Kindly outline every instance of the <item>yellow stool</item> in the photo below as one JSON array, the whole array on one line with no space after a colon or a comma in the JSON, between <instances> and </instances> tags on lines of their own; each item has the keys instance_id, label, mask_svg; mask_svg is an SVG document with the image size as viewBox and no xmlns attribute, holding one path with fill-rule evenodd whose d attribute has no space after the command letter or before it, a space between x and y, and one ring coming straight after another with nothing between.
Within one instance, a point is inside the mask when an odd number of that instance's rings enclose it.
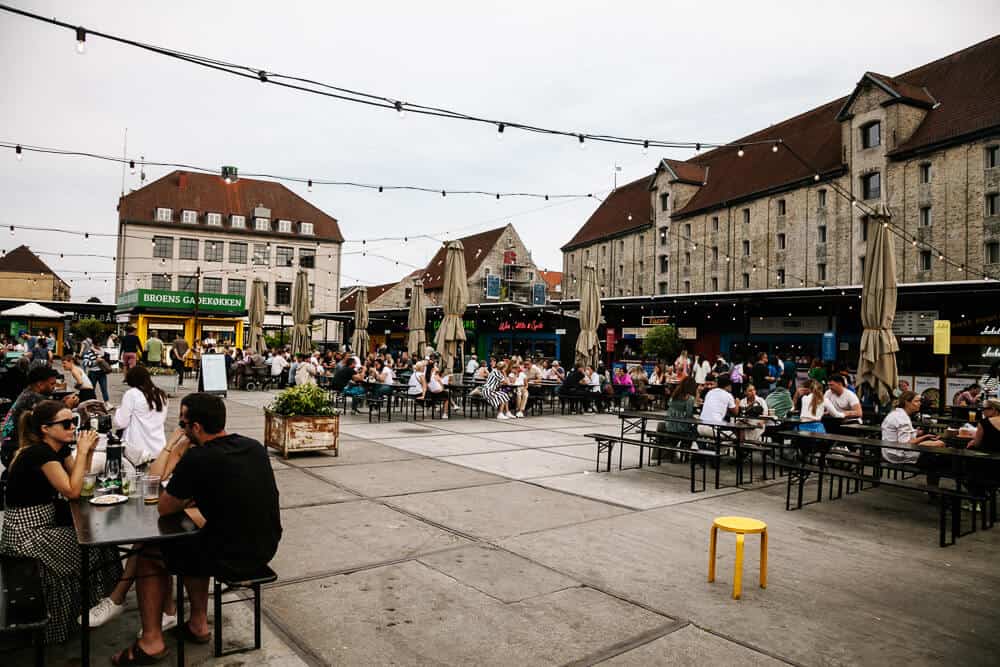
<instances>
[{"instance_id":1,"label":"yellow stool","mask_svg":"<svg viewBox=\"0 0 1000 667\"><path fill-rule=\"evenodd\" d=\"M740 600L742 588L742 579L744 544L744 534L761 534L760 559L760 588L766 588L767 578L767 527L764 522L750 518L729 516L716 518L713 522L710 534L710 545L708 582L714 582L715 576L717 533L719 529L729 532L736 533L736 556L732 598Z\"/></svg>"}]
</instances>

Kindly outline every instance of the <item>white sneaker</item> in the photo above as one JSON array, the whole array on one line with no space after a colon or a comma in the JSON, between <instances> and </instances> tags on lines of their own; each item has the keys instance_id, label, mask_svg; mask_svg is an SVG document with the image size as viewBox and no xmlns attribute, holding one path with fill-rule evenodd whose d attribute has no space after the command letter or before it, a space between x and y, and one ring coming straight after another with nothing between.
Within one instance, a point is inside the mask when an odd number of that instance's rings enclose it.
<instances>
[{"instance_id":1,"label":"white sneaker","mask_svg":"<svg viewBox=\"0 0 1000 667\"><path fill-rule=\"evenodd\" d=\"M161 623L161 628L164 632L177 626L177 615L169 615L163 612ZM141 626L137 633L137 638L141 639L142 635L142 630Z\"/></svg>"},{"instance_id":2,"label":"white sneaker","mask_svg":"<svg viewBox=\"0 0 1000 667\"><path fill-rule=\"evenodd\" d=\"M441 416L441 419L445 420L449 419L449 417L447 413L443 413Z\"/></svg>"},{"instance_id":3,"label":"white sneaker","mask_svg":"<svg viewBox=\"0 0 1000 667\"><path fill-rule=\"evenodd\" d=\"M506 420L511 418L506 413L498 413L497 418L499 420Z\"/></svg>"},{"instance_id":4,"label":"white sneaker","mask_svg":"<svg viewBox=\"0 0 1000 667\"><path fill-rule=\"evenodd\" d=\"M112 619L123 613L125 609L125 604L118 605L113 602L110 597L103 598L89 610L89 627L94 628L100 627ZM82 625L82 617L78 617L78 623Z\"/></svg>"},{"instance_id":5,"label":"white sneaker","mask_svg":"<svg viewBox=\"0 0 1000 667\"><path fill-rule=\"evenodd\" d=\"M523 412L524 411L519 411L516 413L516 417L519 418L524 418L525 416Z\"/></svg>"}]
</instances>

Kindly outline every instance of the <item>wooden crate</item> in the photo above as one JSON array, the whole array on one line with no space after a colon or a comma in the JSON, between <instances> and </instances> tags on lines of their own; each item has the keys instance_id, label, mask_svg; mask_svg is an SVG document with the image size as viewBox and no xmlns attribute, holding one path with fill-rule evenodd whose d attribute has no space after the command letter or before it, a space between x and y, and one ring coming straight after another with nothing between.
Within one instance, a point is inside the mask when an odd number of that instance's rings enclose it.
<instances>
[{"instance_id":1,"label":"wooden crate","mask_svg":"<svg viewBox=\"0 0 1000 667\"><path fill-rule=\"evenodd\" d=\"M339 456L339 416L284 416L265 410L265 445L278 450L286 460L292 452L326 450L333 450L335 456Z\"/></svg>"}]
</instances>

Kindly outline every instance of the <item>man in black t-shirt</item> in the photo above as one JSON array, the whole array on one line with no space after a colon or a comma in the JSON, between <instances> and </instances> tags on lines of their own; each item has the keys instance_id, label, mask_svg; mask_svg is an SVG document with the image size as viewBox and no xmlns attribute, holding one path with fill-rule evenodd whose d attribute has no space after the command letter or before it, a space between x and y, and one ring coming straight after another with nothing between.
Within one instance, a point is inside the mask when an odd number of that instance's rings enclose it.
<instances>
[{"instance_id":1,"label":"man in black t-shirt","mask_svg":"<svg viewBox=\"0 0 1000 667\"><path fill-rule=\"evenodd\" d=\"M764 397L769 393L770 384L775 379L769 375L768 356L766 353L760 353L757 361L753 366L751 370L752 382L759 396Z\"/></svg>"},{"instance_id":2,"label":"man in black t-shirt","mask_svg":"<svg viewBox=\"0 0 1000 667\"><path fill-rule=\"evenodd\" d=\"M138 361L142 354L143 350L142 344L140 339L135 333L135 327L129 327L126 331L126 335L122 338L121 345L121 363L126 371L137 365Z\"/></svg>"},{"instance_id":3,"label":"man in black t-shirt","mask_svg":"<svg viewBox=\"0 0 1000 667\"><path fill-rule=\"evenodd\" d=\"M559 390L559 394L567 396L578 396L587 395L590 391L584 371L584 367L578 363L566 376Z\"/></svg>"},{"instance_id":4,"label":"man in black t-shirt","mask_svg":"<svg viewBox=\"0 0 1000 667\"><path fill-rule=\"evenodd\" d=\"M179 629L187 640L206 644L210 637L207 615L209 577L220 575L235 578L252 575L273 558L282 534L277 489L268 454L260 442L225 431L226 409L221 397L195 392L182 398L179 425L187 436L167 451L177 462L166 489L161 492L158 507L161 516L186 511L202 529L197 535L184 539L164 542L160 549L163 561L151 549L141 552L136 583L143 631L140 639L130 648L116 656L115 664L123 662L122 658L165 655L166 649L161 629L163 602L169 590L169 572L183 576L191 604L190 623Z\"/></svg>"}]
</instances>

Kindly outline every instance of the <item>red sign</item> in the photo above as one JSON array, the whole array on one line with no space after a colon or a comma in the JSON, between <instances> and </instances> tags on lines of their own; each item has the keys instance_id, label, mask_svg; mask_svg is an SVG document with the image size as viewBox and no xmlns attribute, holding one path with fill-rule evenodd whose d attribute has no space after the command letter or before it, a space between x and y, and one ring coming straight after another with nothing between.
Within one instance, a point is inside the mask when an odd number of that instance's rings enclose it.
<instances>
[{"instance_id":1,"label":"red sign","mask_svg":"<svg viewBox=\"0 0 1000 667\"><path fill-rule=\"evenodd\" d=\"M515 251L511 250L506 250L503 255L503 263L506 265L515 264L517 259L517 255Z\"/></svg>"},{"instance_id":2,"label":"red sign","mask_svg":"<svg viewBox=\"0 0 1000 667\"><path fill-rule=\"evenodd\" d=\"M535 320L530 321L503 322L498 325L498 331L504 332L505 331L517 330L530 331L537 331L544 328L543 322Z\"/></svg>"},{"instance_id":3,"label":"red sign","mask_svg":"<svg viewBox=\"0 0 1000 667\"><path fill-rule=\"evenodd\" d=\"M606 350L609 352L613 352L615 348L616 338L616 331L612 328L608 328L606 331Z\"/></svg>"}]
</instances>

